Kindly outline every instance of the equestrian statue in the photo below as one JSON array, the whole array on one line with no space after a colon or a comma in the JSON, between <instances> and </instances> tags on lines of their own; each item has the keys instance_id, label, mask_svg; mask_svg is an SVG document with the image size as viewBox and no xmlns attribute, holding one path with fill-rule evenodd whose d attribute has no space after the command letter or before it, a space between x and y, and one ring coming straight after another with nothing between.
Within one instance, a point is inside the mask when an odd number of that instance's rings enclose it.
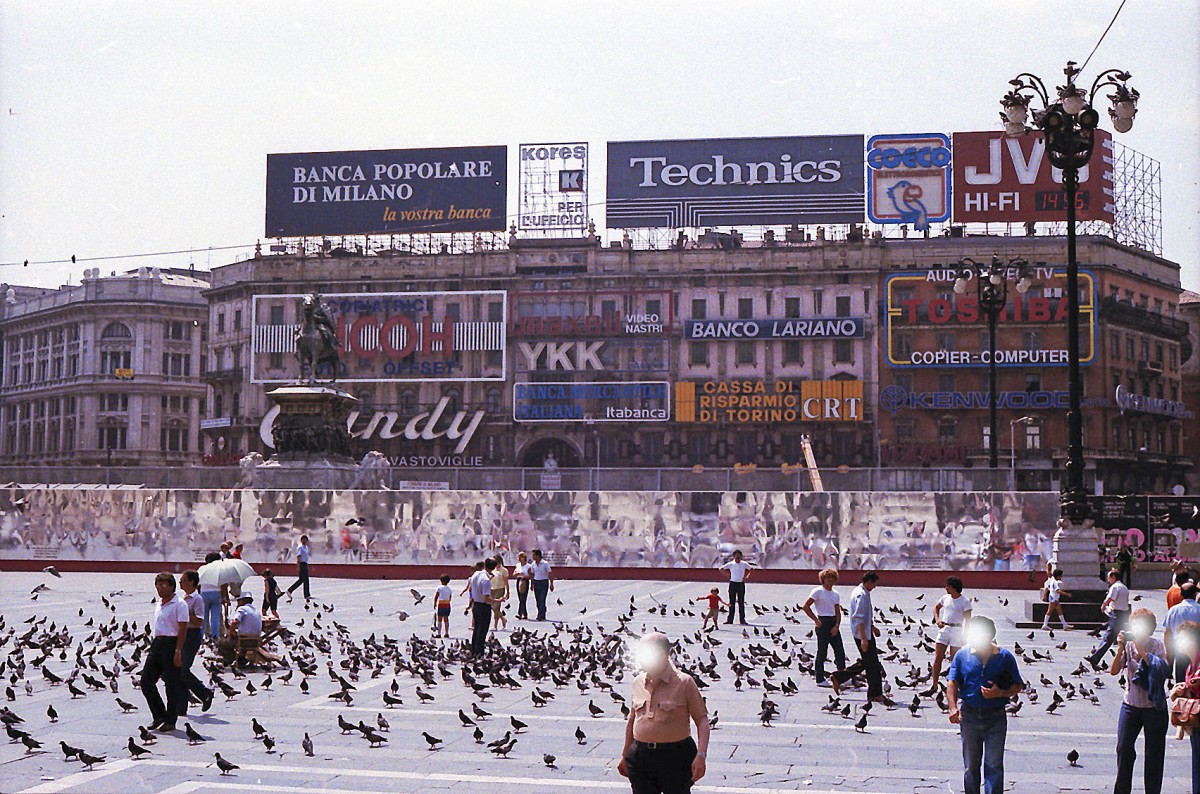
<instances>
[{"instance_id":1,"label":"equestrian statue","mask_svg":"<svg viewBox=\"0 0 1200 794\"><path fill-rule=\"evenodd\" d=\"M302 379L306 365L308 369L308 385L316 385L318 366L327 362L331 368L330 384L335 381L339 368L339 346L335 327L327 309L323 304L319 293L304 295L302 302L303 322L295 337L295 348Z\"/></svg>"}]
</instances>

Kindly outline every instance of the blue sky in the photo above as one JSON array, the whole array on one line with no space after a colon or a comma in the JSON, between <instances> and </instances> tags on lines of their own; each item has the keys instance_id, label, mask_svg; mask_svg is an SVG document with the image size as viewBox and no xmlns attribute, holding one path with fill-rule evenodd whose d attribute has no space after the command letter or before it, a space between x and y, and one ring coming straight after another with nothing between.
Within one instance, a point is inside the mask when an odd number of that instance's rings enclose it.
<instances>
[{"instance_id":1,"label":"blue sky","mask_svg":"<svg viewBox=\"0 0 1200 794\"><path fill-rule=\"evenodd\" d=\"M265 157L274 152L588 140L599 162L607 140L991 129L1009 77L1028 69L1057 84L1066 59L1085 60L1120 1L972 3L764 2L444 3L271 2L251 3L7 2L0 7L0 263L242 245L245 249L97 263L105 272L143 264L217 266L248 250L263 233ZM1087 77L1108 66L1128 69L1142 98L1134 130L1116 139L1162 163L1165 256L1182 264L1184 286L1200 290L1200 4L1196 3L1130 0L1088 67ZM48 285L79 280L84 264L0 267L0 280Z\"/></svg>"}]
</instances>

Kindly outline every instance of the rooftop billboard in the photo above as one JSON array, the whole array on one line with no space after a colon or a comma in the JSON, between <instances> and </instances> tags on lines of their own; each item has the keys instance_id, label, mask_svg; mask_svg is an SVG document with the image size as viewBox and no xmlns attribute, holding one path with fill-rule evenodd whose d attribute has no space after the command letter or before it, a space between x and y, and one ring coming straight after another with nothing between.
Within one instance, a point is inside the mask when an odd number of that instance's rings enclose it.
<instances>
[{"instance_id":1,"label":"rooftop billboard","mask_svg":"<svg viewBox=\"0 0 1200 794\"><path fill-rule=\"evenodd\" d=\"M864 192L864 137L860 135L614 142L608 144L606 219L610 228L674 228L741 225L766 225L863 222L866 208Z\"/></svg>"},{"instance_id":2,"label":"rooftop billboard","mask_svg":"<svg viewBox=\"0 0 1200 794\"><path fill-rule=\"evenodd\" d=\"M504 231L507 190L507 146L474 147L269 154L267 160L266 209L266 237L382 233Z\"/></svg>"}]
</instances>

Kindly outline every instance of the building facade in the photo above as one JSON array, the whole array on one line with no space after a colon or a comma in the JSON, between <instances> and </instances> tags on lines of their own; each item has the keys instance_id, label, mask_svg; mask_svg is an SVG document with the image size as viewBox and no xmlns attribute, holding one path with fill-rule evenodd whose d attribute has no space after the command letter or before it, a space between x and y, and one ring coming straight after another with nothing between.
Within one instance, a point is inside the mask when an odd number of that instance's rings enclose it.
<instances>
[{"instance_id":1,"label":"building facade","mask_svg":"<svg viewBox=\"0 0 1200 794\"><path fill-rule=\"evenodd\" d=\"M206 273L145 268L129 273L101 278L98 269L86 270L81 284L24 296L9 290L0 315L0 349L4 350L0 385L0 416L4 420L0 462L9 465L63 465L96 464L170 466L200 463L198 424L207 411L207 389L201 377L206 347L207 304L200 291L208 285Z\"/></svg>"},{"instance_id":2,"label":"building facade","mask_svg":"<svg viewBox=\"0 0 1200 794\"><path fill-rule=\"evenodd\" d=\"M351 428L363 451L379 448L397 465L418 468L509 466L540 467L550 456L562 467L779 467L802 463L805 436L821 468L987 466L989 388L986 321L952 286L962 258L1028 260L1031 289L1011 296L997 332L998 428L1002 462L1017 488L1057 488L1066 446L1065 240L1060 237L956 237L893 239L856 235L847 240L808 239L747 245L724 239L659 251L600 245L597 240L511 240L508 250L438 255L261 256L215 269L208 298L210 407L200 429L206 462L230 463L249 450L270 454L271 388L295 377L291 338L300 323L299 296L319 290L333 309L343 347L339 384L362 400ZM1108 493L1170 490L1192 465L1185 451L1181 372L1191 355L1187 323L1179 318L1179 265L1101 237L1080 239L1084 332L1084 431L1089 483Z\"/></svg>"}]
</instances>

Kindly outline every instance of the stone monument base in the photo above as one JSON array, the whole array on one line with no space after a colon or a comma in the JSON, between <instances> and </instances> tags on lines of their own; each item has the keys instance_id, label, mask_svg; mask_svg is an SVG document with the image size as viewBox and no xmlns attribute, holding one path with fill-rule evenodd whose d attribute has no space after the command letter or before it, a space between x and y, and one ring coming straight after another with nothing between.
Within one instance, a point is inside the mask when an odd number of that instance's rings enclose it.
<instances>
[{"instance_id":1,"label":"stone monument base","mask_svg":"<svg viewBox=\"0 0 1200 794\"><path fill-rule=\"evenodd\" d=\"M280 412L273 426L275 453L270 460L255 467L253 474L254 487L272 489L348 489L355 485L361 466L351 457L351 440L347 426L349 414L360 402L353 395L331 386L319 385L290 385L274 389L267 394L279 406Z\"/></svg>"},{"instance_id":2,"label":"stone monument base","mask_svg":"<svg viewBox=\"0 0 1200 794\"><path fill-rule=\"evenodd\" d=\"M361 468L353 461L332 460L315 457L306 460L303 456L294 456L286 460L274 458L257 466L254 471L254 487L260 489L299 490L347 490L355 486Z\"/></svg>"}]
</instances>

